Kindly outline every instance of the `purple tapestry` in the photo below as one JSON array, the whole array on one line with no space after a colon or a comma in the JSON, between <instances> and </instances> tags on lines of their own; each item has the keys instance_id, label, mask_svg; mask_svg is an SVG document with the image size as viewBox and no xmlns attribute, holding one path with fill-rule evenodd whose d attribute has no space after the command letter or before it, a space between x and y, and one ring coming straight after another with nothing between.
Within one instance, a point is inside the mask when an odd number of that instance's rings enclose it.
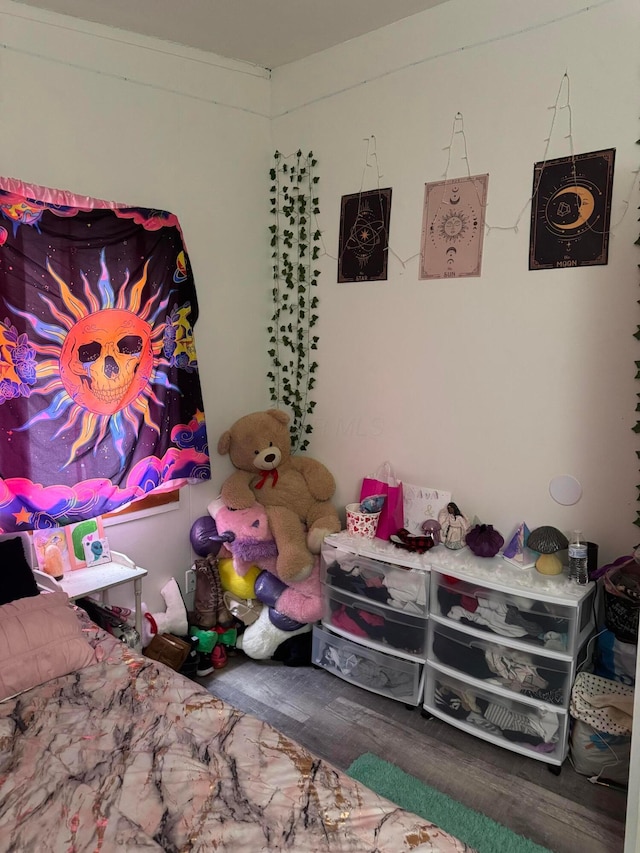
<instances>
[{"instance_id":1,"label":"purple tapestry","mask_svg":"<svg viewBox=\"0 0 640 853\"><path fill-rule=\"evenodd\" d=\"M195 286L177 217L164 211L133 208L0 178L0 524L0 533L62 525L107 513L151 491L210 478L210 461L193 331L198 314Z\"/></svg>"}]
</instances>

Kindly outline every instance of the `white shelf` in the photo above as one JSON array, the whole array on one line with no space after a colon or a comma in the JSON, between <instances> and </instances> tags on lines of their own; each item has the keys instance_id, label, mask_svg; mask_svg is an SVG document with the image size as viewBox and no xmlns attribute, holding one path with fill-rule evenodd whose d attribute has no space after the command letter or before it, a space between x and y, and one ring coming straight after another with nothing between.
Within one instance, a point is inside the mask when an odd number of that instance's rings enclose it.
<instances>
[{"instance_id":1,"label":"white shelf","mask_svg":"<svg viewBox=\"0 0 640 853\"><path fill-rule=\"evenodd\" d=\"M39 588L46 590L63 590L71 601L90 596L100 594L102 601L106 603L108 590L126 583L134 583L135 605L135 627L141 637L142 625L141 596L142 579L148 574L147 570L138 566L126 555L111 551L113 558L110 562L91 567L87 567L70 571L64 574L59 581L39 570L33 569Z\"/></svg>"}]
</instances>

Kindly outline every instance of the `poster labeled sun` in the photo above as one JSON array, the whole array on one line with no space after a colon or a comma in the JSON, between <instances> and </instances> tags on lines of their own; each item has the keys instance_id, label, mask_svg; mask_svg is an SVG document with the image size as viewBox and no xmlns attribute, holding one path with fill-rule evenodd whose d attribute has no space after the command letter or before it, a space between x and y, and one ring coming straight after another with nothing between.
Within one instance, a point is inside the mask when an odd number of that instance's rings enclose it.
<instances>
[{"instance_id":1,"label":"poster labeled sun","mask_svg":"<svg viewBox=\"0 0 640 853\"><path fill-rule=\"evenodd\" d=\"M108 513L158 488L209 479L210 463L193 328L199 315L194 280L177 218L166 211L127 207L0 178L0 532L61 527Z\"/></svg>"},{"instance_id":2,"label":"poster labeled sun","mask_svg":"<svg viewBox=\"0 0 640 853\"><path fill-rule=\"evenodd\" d=\"M390 213L392 188L385 188L343 196L341 200L341 209L339 242L338 283L349 282L387 280Z\"/></svg>"},{"instance_id":3,"label":"poster labeled sun","mask_svg":"<svg viewBox=\"0 0 640 853\"><path fill-rule=\"evenodd\" d=\"M488 174L429 183L425 185L419 278L423 280L480 276L482 259L486 202L488 187Z\"/></svg>"},{"instance_id":4,"label":"poster labeled sun","mask_svg":"<svg viewBox=\"0 0 640 853\"><path fill-rule=\"evenodd\" d=\"M608 149L536 163L534 169L531 214L529 269L535 270L607 264L615 149Z\"/></svg>"}]
</instances>

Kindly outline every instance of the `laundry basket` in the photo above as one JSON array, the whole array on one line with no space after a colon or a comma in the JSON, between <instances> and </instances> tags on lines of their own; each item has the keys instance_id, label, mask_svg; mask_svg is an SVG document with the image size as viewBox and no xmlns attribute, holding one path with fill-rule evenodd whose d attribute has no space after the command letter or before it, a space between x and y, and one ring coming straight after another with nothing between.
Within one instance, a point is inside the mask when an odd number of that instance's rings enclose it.
<instances>
[{"instance_id":1,"label":"laundry basket","mask_svg":"<svg viewBox=\"0 0 640 853\"><path fill-rule=\"evenodd\" d=\"M572 689L570 708L572 720L570 743L570 758L575 769L579 774L624 785L628 783L630 761L632 713L634 692L633 688L590 673L581 672L577 676Z\"/></svg>"}]
</instances>

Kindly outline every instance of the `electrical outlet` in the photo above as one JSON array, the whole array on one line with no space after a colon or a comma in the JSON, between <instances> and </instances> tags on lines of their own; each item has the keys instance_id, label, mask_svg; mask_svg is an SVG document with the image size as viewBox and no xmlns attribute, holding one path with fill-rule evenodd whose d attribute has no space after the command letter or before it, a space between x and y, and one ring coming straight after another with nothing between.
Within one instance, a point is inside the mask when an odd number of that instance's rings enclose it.
<instances>
[{"instance_id":1,"label":"electrical outlet","mask_svg":"<svg viewBox=\"0 0 640 853\"><path fill-rule=\"evenodd\" d=\"M185 572L185 589L187 594L195 592L196 586L196 576L194 571L191 569Z\"/></svg>"}]
</instances>

